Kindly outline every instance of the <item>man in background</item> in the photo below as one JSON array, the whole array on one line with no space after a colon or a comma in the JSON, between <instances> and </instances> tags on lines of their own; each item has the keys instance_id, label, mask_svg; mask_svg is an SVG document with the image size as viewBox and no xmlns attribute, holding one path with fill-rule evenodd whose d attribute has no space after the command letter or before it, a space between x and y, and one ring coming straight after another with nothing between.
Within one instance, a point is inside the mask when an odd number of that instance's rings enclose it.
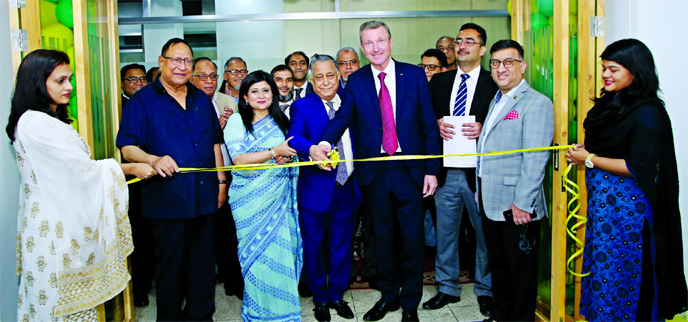
<instances>
[{"instance_id":1,"label":"man in background","mask_svg":"<svg viewBox=\"0 0 688 322\"><path fill-rule=\"evenodd\" d=\"M453 70L457 68L456 64L455 47L454 42L454 38L447 36L443 36L438 39L436 43L436 47L435 48L441 51L446 55L447 59L447 70Z\"/></svg>"},{"instance_id":2,"label":"man in background","mask_svg":"<svg viewBox=\"0 0 688 322\"><path fill-rule=\"evenodd\" d=\"M122 105L123 107L130 97L136 92L148 84L148 79L146 75L146 71L144 66L139 64L130 64L121 68L120 74L121 74Z\"/></svg>"},{"instance_id":3,"label":"man in background","mask_svg":"<svg viewBox=\"0 0 688 322\"><path fill-rule=\"evenodd\" d=\"M309 66L309 59L303 51L295 51L287 56L285 59L285 65L289 66L293 72L294 92L294 101L314 92L311 83L307 82Z\"/></svg>"},{"instance_id":4,"label":"man in background","mask_svg":"<svg viewBox=\"0 0 688 322\"><path fill-rule=\"evenodd\" d=\"M338 89L338 95L342 98L344 91L349 75L356 71L360 68L360 61L358 55L356 51L353 47L342 47L337 53L336 58L340 79L340 83Z\"/></svg>"},{"instance_id":5,"label":"man in background","mask_svg":"<svg viewBox=\"0 0 688 322\"><path fill-rule=\"evenodd\" d=\"M290 107L293 101L294 86L293 77L293 71L286 65L278 65L272 69L271 74L278 88L279 93L280 109L285 113L288 118L290 117Z\"/></svg>"},{"instance_id":6,"label":"man in background","mask_svg":"<svg viewBox=\"0 0 688 322\"><path fill-rule=\"evenodd\" d=\"M217 283L224 283L225 294L229 296L235 295L238 299L243 299L244 281L237 255L238 247L237 233L229 204L226 202L218 209L217 224L216 263L218 270L216 277ZM222 130L226 126L228 118L237 110L237 102L230 96L216 91L219 76L217 72L217 65L207 57L201 57L194 60L191 82L205 93L211 99ZM232 163L224 143L221 148L223 163L226 167ZM226 177L231 180L229 173L225 173Z\"/></svg>"},{"instance_id":7,"label":"man in background","mask_svg":"<svg viewBox=\"0 0 688 322\"><path fill-rule=\"evenodd\" d=\"M421 56L421 62L418 66L424 69L428 82L431 80L432 76L438 73L443 72L447 70L447 60L445 54L440 51L436 49L427 49Z\"/></svg>"},{"instance_id":8,"label":"man in background","mask_svg":"<svg viewBox=\"0 0 688 322\"><path fill-rule=\"evenodd\" d=\"M223 75L224 81L221 86L220 90L226 94L232 96L238 103L239 97L239 90L243 79L247 76L248 72L246 62L242 58L238 57L230 57L226 62L224 66L224 70Z\"/></svg>"}]
</instances>

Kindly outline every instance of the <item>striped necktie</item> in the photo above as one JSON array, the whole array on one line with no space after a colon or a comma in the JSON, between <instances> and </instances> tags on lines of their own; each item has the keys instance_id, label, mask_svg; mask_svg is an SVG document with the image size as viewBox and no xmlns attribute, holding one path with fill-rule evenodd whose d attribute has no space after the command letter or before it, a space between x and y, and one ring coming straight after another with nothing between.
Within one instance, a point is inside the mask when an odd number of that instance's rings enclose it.
<instances>
[{"instance_id":1,"label":"striped necktie","mask_svg":"<svg viewBox=\"0 0 688 322\"><path fill-rule=\"evenodd\" d=\"M452 115L455 116L463 116L465 112L466 107L467 93L467 86L466 81L469 77L469 75L464 73L461 75L462 81L459 87L459 91L458 92L455 100L454 109Z\"/></svg>"},{"instance_id":2,"label":"striped necktie","mask_svg":"<svg viewBox=\"0 0 688 322\"><path fill-rule=\"evenodd\" d=\"M346 164L347 163L343 162L338 164L336 171L337 171L336 176L336 182L343 186L346 182L348 178L348 173ZM341 138L337 143L337 149L339 152L341 160L346 160L343 144ZM325 102L328 107L328 116L330 120L334 117L335 113L334 106L334 102Z\"/></svg>"}]
</instances>

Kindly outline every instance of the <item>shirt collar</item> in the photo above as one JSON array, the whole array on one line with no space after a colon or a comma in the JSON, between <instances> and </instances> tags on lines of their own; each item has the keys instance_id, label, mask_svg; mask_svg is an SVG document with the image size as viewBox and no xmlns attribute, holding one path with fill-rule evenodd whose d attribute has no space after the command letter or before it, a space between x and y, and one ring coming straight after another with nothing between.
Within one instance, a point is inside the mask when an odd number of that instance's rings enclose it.
<instances>
[{"instance_id":1,"label":"shirt collar","mask_svg":"<svg viewBox=\"0 0 688 322\"><path fill-rule=\"evenodd\" d=\"M386 73L386 77L390 75L395 75L395 61L392 59L390 59L390 61L388 65L382 72L384 72ZM377 79L379 79L378 76L381 72L376 69L371 65L371 69L373 73L373 76Z\"/></svg>"},{"instance_id":2,"label":"shirt collar","mask_svg":"<svg viewBox=\"0 0 688 322\"><path fill-rule=\"evenodd\" d=\"M481 66L479 64L477 67L467 73L465 73L469 75L469 79L467 81L473 80L475 81L478 79L480 71ZM462 74L464 73L461 69L457 67L457 71L456 78L459 79L460 79Z\"/></svg>"},{"instance_id":3,"label":"shirt collar","mask_svg":"<svg viewBox=\"0 0 688 322\"><path fill-rule=\"evenodd\" d=\"M510 98L514 96L514 95L522 85L526 82L524 77L518 85L505 94L501 95L501 90L498 90L496 94L494 99L498 101L497 102L504 96L506 96Z\"/></svg>"}]
</instances>

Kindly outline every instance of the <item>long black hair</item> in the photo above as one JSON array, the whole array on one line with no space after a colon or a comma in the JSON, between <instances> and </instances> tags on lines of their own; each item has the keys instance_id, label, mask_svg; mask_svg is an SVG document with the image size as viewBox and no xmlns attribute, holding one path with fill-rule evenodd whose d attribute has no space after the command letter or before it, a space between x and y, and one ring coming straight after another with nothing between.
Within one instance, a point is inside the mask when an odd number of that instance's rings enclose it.
<instances>
[{"instance_id":1,"label":"long black hair","mask_svg":"<svg viewBox=\"0 0 688 322\"><path fill-rule=\"evenodd\" d=\"M249 88L255 84L264 81L270 86L272 94L272 103L268 109L268 114L271 115L286 137L290 122L286 115L281 110L279 107L279 94L277 86L273 78L267 73L261 70L257 70L248 74L242 81L239 92L239 100L238 105L243 124L249 133L253 134L253 128L252 123L254 115L254 112L252 107L248 105L244 97L248 95Z\"/></svg>"},{"instance_id":2,"label":"long black hair","mask_svg":"<svg viewBox=\"0 0 688 322\"><path fill-rule=\"evenodd\" d=\"M605 60L612 61L618 63L628 70L634 76L630 85L616 92L608 92L602 87L599 98L594 99L595 104L610 105L632 105L633 102L641 98L654 98L658 99L659 81L654 60L651 52L647 46L642 42L636 39L623 39L613 43L606 47L600 57ZM615 95L617 99L614 100Z\"/></svg>"},{"instance_id":3,"label":"long black hair","mask_svg":"<svg viewBox=\"0 0 688 322\"><path fill-rule=\"evenodd\" d=\"M43 112L58 119L69 125L71 121L68 117L67 104L58 104L54 113L49 106L56 103L51 97L47 89L46 84L48 78L57 67L63 64L69 64L69 57L63 51L39 49L28 54L22 61L18 69L14 91L11 103L11 109L7 126L6 131L10 141L14 141L15 137L14 135L17 123L20 117L28 110L33 110Z\"/></svg>"}]
</instances>

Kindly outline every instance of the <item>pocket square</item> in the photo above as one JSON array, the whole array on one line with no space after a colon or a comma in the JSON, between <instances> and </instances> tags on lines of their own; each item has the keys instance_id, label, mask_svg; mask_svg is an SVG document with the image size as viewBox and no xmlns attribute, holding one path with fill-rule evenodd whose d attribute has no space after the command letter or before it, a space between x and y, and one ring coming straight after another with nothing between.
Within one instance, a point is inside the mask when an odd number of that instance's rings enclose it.
<instances>
[{"instance_id":1,"label":"pocket square","mask_svg":"<svg viewBox=\"0 0 688 322\"><path fill-rule=\"evenodd\" d=\"M518 113L515 109L507 114L503 120L514 120L518 119Z\"/></svg>"}]
</instances>

